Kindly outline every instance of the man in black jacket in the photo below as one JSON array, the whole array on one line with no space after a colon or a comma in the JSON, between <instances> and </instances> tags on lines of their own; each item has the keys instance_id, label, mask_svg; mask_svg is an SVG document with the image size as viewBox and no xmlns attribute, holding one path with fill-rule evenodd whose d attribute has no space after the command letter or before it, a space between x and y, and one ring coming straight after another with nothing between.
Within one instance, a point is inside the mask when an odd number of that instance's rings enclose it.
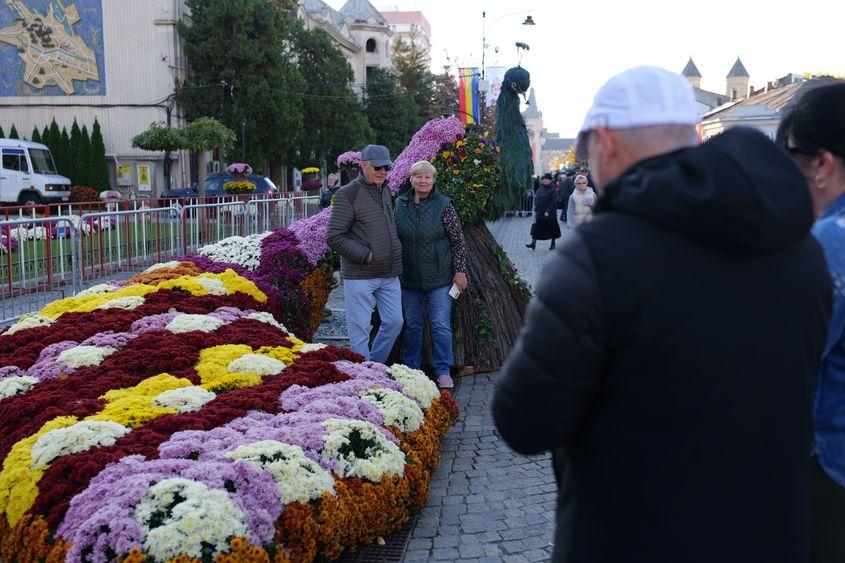
<instances>
[{"instance_id":1,"label":"man in black jacket","mask_svg":"<svg viewBox=\"0 0 845 563\"><path fill-rule=\"evenodd\" d=\"M690 87L679 75L652 67L637 67L612 78L599 91L579 136L579 147L586 147L601 196L597 218L572 234L546 266L527 312L523 331L499 378L493 405L494 418L504 440L518 452L531 455L551 450L560 488L554 561L572 563L801 563L807 561L807 493L812 429L811 394L825 335L832 294L821 249L808 233L814 217L804 178L785 153L758 132L736 128L696 147L695 108Z\"/></svg>"}]
</instances>

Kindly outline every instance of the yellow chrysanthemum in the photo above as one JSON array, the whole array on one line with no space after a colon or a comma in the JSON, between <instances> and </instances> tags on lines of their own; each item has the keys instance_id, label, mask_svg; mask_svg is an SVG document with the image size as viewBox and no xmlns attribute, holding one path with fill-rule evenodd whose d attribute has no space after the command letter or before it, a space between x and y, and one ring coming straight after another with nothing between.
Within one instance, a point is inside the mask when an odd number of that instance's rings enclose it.
<instances>
[{"instance_id":1,"label":"yellow chrysanthemum","mask_svg":"<svg viewBox=\"0 0 845 563\"><path fill-rule=\"evenodd\" d=\"M56 301L49 304L40 311L39 315L54 319L68 312L89 312L111 301L125 297L136 296L144 296L150 293L157 291L157 287L143 284L133 284L112 293L107 293L95 294L78 297L71 297Z\"/></svg>"},{"instance_id":2,"label":"yellow chrysanthemum","mask_svg":"<svg viewBox=\"0 0 845 563\"><path fill-rule=\"evenodd\" d=\"M77 417L58 417L44 424L38 432L16 443L5 459L0 474L0 513L5 513L10 527L14 527L24 514L31 508L37 497L38 491L37 484L49 465L37 466L33 461L31 451L33 446L41 436L53 430L69 427L78 422Z\"/></svg>"},{"instance_id":3,"label":"yellow chrysanthemum","mask_svg":"<svg viewBox=\"0 0 845 563\"><path fill-rule=\"evenodd\" d=\"M298 357L292 350L284 347L262 347L255 351L251 347L244 345L223 345L205 349L200 352L200 360L196 366L197 372L201 379L201 387L214 392L257 385L261 383L262 379L261 375L250 371L230 372L228 367L232 362L246 355L255 354L267 356L288 365Z\"/></svg>"},{"instance_id":4,"label":"yellow chrysanthemum","mask_svg":"<svg viewBox=\"0 0 845 563\"><path fill-rule=\"evenodd\" d=\"M222 281L226 288L229 295L233 294L237 292L241 292L251 296L259 302L263 303L267 301L267 295L258 289L255 283L239 275L233 269L227 269L221 274L203 274L204 277L214 277Z\"/></svg>"},{"instance_id":5,"label":"yellow chrysanthemum","mask_svg":"<svg viewBox=\"0 0 845 563\"><path fill-rule=\"evenodd\" d=\"M86 420L111 421L130 427L137 427L161 415L177 413L175 410L153 406L153 398L166 391L191 386L190 380L177 377L164 373L146 379L137 385L129 388L111 390L101 397L109 403L98 413L86 418Z\"/></svg>"},{"instance_id":6,"label":"yellow chrysanthemum","mask_svg":"<svg viewBox=\"0 0 845 563\"><path fill-rule=\"evenodd\" d=\"M260 384L262 380L260 375L250 372L231 373L227 368L231 362L245 355L253 353L252 347L244 345L223 345L205 349L200 352L200 360L196 366L196 370L201 379L201 387L211 391L219 391L256 385Z\"/></svg>"},{"instance_id":7,"label":"yellow chrysanthemum","mask_svg":"<svg viewBox=\"0 0 845 563\"><path fill-rule=\"evenodd\" d=\"M255 351L256 354L265 355L280 361L289 366L298 356L291 349L284 347L276 347L264 346ZM295 348L298 344L300 349L305 343L294 338L291 339L294 340Z\"/></svg>"}]
</instances>

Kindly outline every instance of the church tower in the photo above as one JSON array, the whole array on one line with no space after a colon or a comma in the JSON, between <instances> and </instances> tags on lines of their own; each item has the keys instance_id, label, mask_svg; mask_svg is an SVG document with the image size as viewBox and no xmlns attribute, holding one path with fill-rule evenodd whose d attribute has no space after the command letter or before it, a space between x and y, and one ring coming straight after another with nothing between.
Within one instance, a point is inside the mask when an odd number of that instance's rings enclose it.
<instances>
[{"instance_id":1,"label":"church tower","mask_svg":"<svg viewBox=\"0 0 845 563\"><path fill-rule=\"evenodd\" d=\"M739 56L727 75L726 88L726 93L731 101L742 99L747 96L750 81L750 77Z\"/></svg>"},{"instance_id":2,"label":"church tower","mask_svg":"<svg viewBox=\"0 0 845 563\"><path fill-rule=\"evenodd\" d=\"M702 76L696 66L691 57L690 58L686 66L683 70L681 74L692 86L696 88L700 88Z\"/></svg>"}]
</instances>

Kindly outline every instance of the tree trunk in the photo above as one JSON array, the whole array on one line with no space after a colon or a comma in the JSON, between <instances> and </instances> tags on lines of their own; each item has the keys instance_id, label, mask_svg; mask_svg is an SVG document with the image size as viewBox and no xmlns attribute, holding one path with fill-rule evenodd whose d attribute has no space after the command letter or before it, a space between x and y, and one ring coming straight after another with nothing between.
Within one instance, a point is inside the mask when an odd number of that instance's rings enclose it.
<instances>
[{"instance_id":1,"label":"tree trunk","mask_svg":"<svg viewBox=\"0 0 845 563\"><path fill-rule=\"evenodd\" d=\"M197 152L198 183L197 188L199 197L202 198L205 196L205 183L207 176L206 150L201 150Z\"/></svg>"},{"instance_id":2,"label":"tree trunk","mask_svg":"<svg viewBox=\"0 0 845 563\"><path fill-rule=\"evenodd\" d=\"M207 171L206 150L199 150L197 154L198 180L197 191L200 205L206 203L205 199L205 183L207 176ZM199 225L199 239L201 244L206 244L210 241L209 237L210 227L208 223L210 212L205 208L199 208L195 210Z\"/></svg>"},{"instance_id":3,"label":"tree trunk","mask_svg":"<svg viewBox=\"0 0 845 563\"><path fill-rule=\"evenodd\" d=\"M167 192L172 189L171 182L171 175L172 163L170 158L171 152L169 151L165 151L163 165L164 187Z\"/></svg>"},{"instance_id":4,"label":"tree trunk","mask_svg":"<svg viewBox=\"0 0 845 563\"><path fill-rule=\"evenodd\" d=\"M499 370L512 349L521 328L525 311L530 295L530 288L521 280L506 255L483 222L478 222L464 231L467 249L468 288L453 305L452 314L453 346L453 366L457 368L472 367L477 372L487 372ZM432 344L428 321L426 316L423 349L423 368L430 367ZM401 362L401 349L402 337L399 336L387 363ZM380 322L377 311L373 315L373 337Z\"/></svg>"}]
</instances>

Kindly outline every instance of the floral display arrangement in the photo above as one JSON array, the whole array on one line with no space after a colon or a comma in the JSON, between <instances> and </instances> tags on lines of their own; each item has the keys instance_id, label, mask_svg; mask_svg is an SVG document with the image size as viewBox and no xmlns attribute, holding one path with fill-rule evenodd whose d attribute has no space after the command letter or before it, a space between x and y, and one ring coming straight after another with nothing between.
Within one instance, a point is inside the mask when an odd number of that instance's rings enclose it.
<instances>
[{"instance_id":1,"label":"floral display arrangement","mask_svg":"<svg viewBox=\"0 0 845 563\"><path fill-rule=\"evenodd\" d=\"M0 341L0 561L154 562L159 561L307 561L328 559L394 531L425 505L430 475L439 463L441 441L458 412L449 392L442 392L422 373L403 366L366 362L349 350L302 341L282 323L271 296L249 278L206 258L155 265L122 285L105 283L51 304L2 331Z\"/></svg>"},{"instance_id":2,"label":"floral display arrangement","mask_svg":"<svg viewBox=\"0 0 845 563\"><path fill-rule=\"evenodd\" d=\"M336 163L338 167L356 167L360 166L361 162L361 153L354 151L347 151L338 156Z\"/></svg>"},{"instance_id":3,"label":"floral display arrangement","mask_svg":"<svg viewBox=\"0 0 845 563\"><path fill-rule=\"evenodd\" d=\"M94 202L99 200L98 192L93 188L89 186L70 186L70 202Z\"/></svg>"},{"instance_id":4,"label":"floral display arrangement","mask_svg":"<svg viewBox=\"0 0 845 563\"><path fill-rule=\"evenodd\" d=\"M318 328L322 318L322 310L335 283L330 253L326 241L326 235L331 209L327 208L315 216L294 222L289 228L280 228L271 232L243 237L235 236L201 248L197 256L182 257L181 260L192 262L204 270L217 272L229 268L264 287L282 312L282 322L295 333L308 340Z\"/></svg>"},{"instance_id":5,"label":"floral display arrangement","mask_svg":"<svg viewBox=\"0 0 845 563\"><path fill-rule=\"evenodd\" d=\"M430 120L414 136L411 142L397 158L388 177L389 188L395 195L408 181L411 166L418 161L427 160L435 166L438 173L436 185L439 190L450 198L464 226L470 225L482 217L491 195L500 188L500 149L483 129L474 125L463 126L456 116Z\"/></svg>"},{"instance_id":6,"label":"floral display arrangement","mask_svg":"<svg viewBox=\"0 0 845 563\"><path fill-rule=\"evenodd\" d=\"M320 172L320 168L316 167L306 167L301 170L302 175L303 174L316 174Z\"/></svg>"},{"instance_id":7,"label":"floral display arrangement","mask_svg":"<svg viewBox=\"0 0 845 563\"><path fill-rule=\"evenodd\" d=\"M246 180L235 180L224 183L223 190L228 194L232 195L249 194L255 191L256 187L253 183Z\"/></svg>"},{"instance_id":8,"label":"floral display arrangement","mask_svg":"<svg viewBox=\"0 0 845 563\"><path fill-rule=\"evenodd\" d=\"M227 173L235 175L247 176L253 174L253 168L249 164L243 163L231 163L226 169Z\"/></svg>"}]
</instances>

